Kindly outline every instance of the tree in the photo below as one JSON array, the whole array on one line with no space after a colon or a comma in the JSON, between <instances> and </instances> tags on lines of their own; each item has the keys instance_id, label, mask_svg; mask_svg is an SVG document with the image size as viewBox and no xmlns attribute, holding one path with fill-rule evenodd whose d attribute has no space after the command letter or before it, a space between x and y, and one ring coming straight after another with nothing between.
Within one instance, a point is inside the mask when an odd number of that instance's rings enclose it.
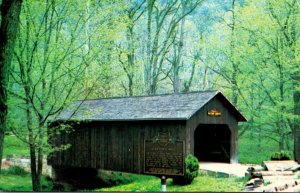
<instances>
[{"instance_id":1,"label":"tree","mask_svg":"<svg viewBox=\"0 0 300 193\"><path fill-rule=\"evenodd\" d=\"M0 42L0 173L1 171L1 164L3 152L3 145L4 137L6 129L7 111L8 107L7 106L7 88L9 76L9 72L13 55L16 36L19 26L19 17L21 10L22 0L3 0L1 6L1 16L0 37L1 41Z\"/></svg>"},{"instance_id":2,"label":"tree","mask_svg":"<svg viewBox=\"0 0 300 193\"><path fill-rule=\"evenodd\" d=\"M128 23L126 27L126 41L124 46L123 47L121 43L117 46L118 52L118 58L121 65L127 77L127 86L123 85L125 91L129 96L133 96L133 86L136 67L135 56L136 48L136 41L134 31L135 26L140 17L142 16L146 9L144 5L146 1L147 0L144 0L140 2L138 1L129 1L130 3L126 9L125 10L125 14L128 20Z\"/></svg>"},{"instance_id":3,"label":"tree","mask_svg":"<svg viewBox=\"0 0 300 193\"><path fill-rule=\"evenodd\" d=\"M296 50L299 37L296 32L298 27L297 19L299 15L296 1L283 0L281 1L266 1L259 4L249 1L244 8L240 9L240 13L239 20L240 24L238 29L239 35L239 50L243 50L243 53L239 53L236 58L239 62L239 73L243 73L247 78L243 78L243 82L240 86L241 93L252 103L243 102L248 109L251 109L251 119L256 121L251 123L255 132L258 132L260 136L266 137L277 142L280 150L286 149L291 150L290 140L294 131L295 150L295 158L297 151L296 145L297 143L297 135L295 131L297 127L294 123L297 119L297 112L295 112L297 102L293 96L297 92L295 79L293 77L295 71L299 73L299 65L297 65L297 57Z\"/></svg>"},{"instance_id":4,"label":"tree","mask_svg":"<svg viewBox=\"0 0 300 193\"><path fill-rule=\"evenodd\" d=\"M174 91L179 91L179 82L178 75L180 60L182 60L177 57L181 57L182 53L184 27L184 23L183 19L188 15L193 12L202 1L203 0L191 1L181 1L175 0L171 2L162 2L160 3L152 0L148 0L148 5L147 30L147 49L146 53L147 59L145 67L145 82L146 92L150 95L155 94L157 90L158 83L163 80L169 77L169 73L171 69L166 73L164 73L164 64L167 59L167 55L170 51L175 42L176 38L178 34L178 28L181 21L182 31L179 36L179 49L175 53L179 51L172 62L175 68L173 68L174 80ZM152 19L153 13L155 17Z\"/></svg>"},{"instance_id":5,"label":"tree","mask_svg":"<svg viewBox=\"0 0 300 193\"><path fill-rule=\"evenodd\" d=\"M17 137L28 144L30 151L31 171L33 191L41 191L41 180L44 154L49 151L47 141L48 122L52 120L60 111L72 101L79 98L86 99L94 88L93 84L88 92L86 92L84 77L90 64L98 57L99 47L85 48L89 41L92 40L102 26L92 29L86 37L86 30L85 30L91 18L96 16L96 12L88 14L82 14L82 10L76 8L85 6L77 2L60 2L53 0L47 0L46 3L28 1L24 2L24 8L21 14L21 26L20 33L17 39L17 48L14 54L14 64L10 72L12 80L10 81L11 89L9 92L10 100L10 104L16 104L19 112L11 115L10 128ZM17 121L22 114L25 121Z\"/></svg>"},{"instance_id":6,"label":"tree","mask_svg":"<svg viewBox=\"0 0 300 193\"><path fill-rule=\"evenodd\" d=\"M85 78L85 85L86 93L89 93L94 84L97 89L92 90L89 96L93 98L106 97L124 95L123 88L124 87L125 92L128 92L128 84L124 83L129 79L120 62L120 56L121 54L121 59L131 76L135 69L131 69L128 65L127 61L128 47L129 44L126 40L126 31L130 23L125 13L127 9L129 9L128 1L102 1L98 3L90 3L89 10L89 14L85 17L89 18L91 14L95 15L89 19L88 29L85 37L89 38L88 48L97 49L100 51L95 56L95 60L89 63L88 66ZM136 84L132 86L132 93ZM86 10L84 13L87 14ZM134 38L131 40L135 41Z\"/></svg>"},{"instance_id":7,"label":"tree","mask_svg":"<svg viewBox=\"0 0 300 193\"><path fill-rule=\"evenodd\" d=\"M212 13L218 16L214 18L213 29L206 37L210 43L207 47L209 55L205 56L203 61L208 64L209 70L213 72L209 78L214 80L214 86L221 89L226 93L232 94L232 101L237 103L238 107L246 114L249 119L248 123L243 124L240 131L240 137L248 132L252 137L259 137L258 141L265 140L272 140L278 144L278 150L283 149L292 150L291 139L297 114L293 109L297 109L294 105L299 103L293 99L294 91L297 91L294 80L297 79L292 77L293 72L299 72L299 66L297 66L297 43L299 36L296 32L299 26L297 20L298 12L297 5L294 0L271 1L268 0L259 2L248 0L243 4L238 1L231 1L231 5L224 3L224 10L220 10L220 13ZM299 139L294 137L296 142ZM300 151L295 150L295 153Z\"/></svg>"}]
</instances>

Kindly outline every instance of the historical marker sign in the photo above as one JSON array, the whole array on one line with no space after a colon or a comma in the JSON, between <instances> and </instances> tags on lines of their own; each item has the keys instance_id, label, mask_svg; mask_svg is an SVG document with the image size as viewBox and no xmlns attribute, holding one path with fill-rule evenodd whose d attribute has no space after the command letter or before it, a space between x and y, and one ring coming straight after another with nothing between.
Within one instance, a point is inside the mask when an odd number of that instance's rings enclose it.
<instances>
[{"instance_id":1,"label":"historical marker sign","mask_svg":"<svg viewBox=\"0 0 300 193\"><path fill-rule=\"evenodd\" d=\"M180 176L184 176L184 141L180 140L172 140L169 135L169 133L159 133L158 139L145 140L145 158L144 173L156 175L163 175Z\"/></svg>"}]
</instances>

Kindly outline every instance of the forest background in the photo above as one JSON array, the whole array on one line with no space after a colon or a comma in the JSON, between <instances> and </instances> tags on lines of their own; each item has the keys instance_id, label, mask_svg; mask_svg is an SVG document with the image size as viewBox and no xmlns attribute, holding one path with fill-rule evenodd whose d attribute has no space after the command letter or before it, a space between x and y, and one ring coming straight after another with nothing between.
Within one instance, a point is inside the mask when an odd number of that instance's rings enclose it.
<instances>
[{"instance_id":1,"label":"forest background","mask_svg":"<svg viewBox=\"0 0 300 193\"><path fill-rule=\"evenodd\" d=\"M121 0L68 0L64 1L54 0L22 0L19 25L15 33L14 49L11 53L11 63L7 71L5 84L8 112L6 119L6 131L11 131L23 142L27 143L30 150L32 175L37 184L33 188L38 191L43 157L51 151L46 142L47 123L74 100L121 96L130 96L188 92L206 90L221 90L249 120L245 123L239 125L239 132L240 149L240 162L253 162L253 155L261 153L269 158L270 151L288 150L293 152L295 146L299 149L300 77L300 12L300 0ZM3 21L3 4L1 0L1 20Z\"/></svg>"}]
</instances>

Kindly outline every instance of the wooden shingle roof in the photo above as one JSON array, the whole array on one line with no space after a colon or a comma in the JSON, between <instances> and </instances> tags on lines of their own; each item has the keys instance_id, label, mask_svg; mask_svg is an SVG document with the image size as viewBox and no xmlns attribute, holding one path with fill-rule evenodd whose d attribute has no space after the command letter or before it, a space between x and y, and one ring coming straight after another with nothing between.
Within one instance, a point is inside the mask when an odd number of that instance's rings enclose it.
<instances>
[{"instance_id":1,"label":"wooden shingle roof","mask_svg":"<svg viewBox=\"0 0 300 193\"><path fill-rule=\"evenodd\" d=\"M123 121L146 120L187 120L192 116L213 98L217 95L221 95L229 105L228 105L234 113L238 121L246 121L246 119L226 97L219 91L205 91L201 92L194 92L182 94L170 94L150 96L127 97L94 99L93 100L75 101L70 108L64 109L56 119L57 120L97 121Z\"/></svg>"}]
</instances>

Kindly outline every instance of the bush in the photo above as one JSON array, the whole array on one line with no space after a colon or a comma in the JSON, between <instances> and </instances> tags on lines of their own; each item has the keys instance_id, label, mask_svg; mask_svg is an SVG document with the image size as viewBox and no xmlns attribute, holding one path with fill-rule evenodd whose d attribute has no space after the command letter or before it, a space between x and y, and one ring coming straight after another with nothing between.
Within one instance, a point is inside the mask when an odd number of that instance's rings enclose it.
<instances>
[{"instance_id":1,"label":"bush","mask_svg":"<svg viewBox=\"0 0 300 193\"><path fill-rule=\"evenodd\" d=\"M132 176L125 173L120 172L106 171L100 171L100 174L102 175L99 176L103 182L103 186L105 186L109 187L123 184L127 184L133 182L134 180L134 178L130 177Z\"/></svg>"},{"instance_id":2,"label":"bush","mask_svg":"<svg viewBox=\"0 0 300 193\"><path fill-rule=\"evenodd\" d=\"M271 160L292 160L292 153L289 151L281 151L279 152L273 152L271 155Z\"/></svg>"},{"instance_id":3,"label":"bush","mask_svg":"<svg viewBox=\"0 0 300 193\"><path fill-rule=\"evenodd\" d=\"M53 183L54 183L52 178L49 176L42 176L41 183L42 192L43 191L49 192L54 190L52 189L54 188Z\"/></svg>"},{"instance_id":4,"label":"bush","mask_svg":"<svg viewBox=\"0 0 300 193\"><path fill-rule=\"evenodd\" d=\"M185 175L183 176L179 176L173 177L173 184L184 185L191 184L194 178L198 176L199 168L199 163L197 158L192 155L188 155L185 160Z\"/></svg>"},{"instance_id":5,"label":"bush","mask_svg":"<svg viewBox=\"0 0 300 193\"><path fill-rule=\"evenodd\" d=\"M7 169L2 171L2 174L9 175L15 175L24 176L30 173L26 171L23 167L19 166L11 166Z\"/></svg>"}]
</instances>

